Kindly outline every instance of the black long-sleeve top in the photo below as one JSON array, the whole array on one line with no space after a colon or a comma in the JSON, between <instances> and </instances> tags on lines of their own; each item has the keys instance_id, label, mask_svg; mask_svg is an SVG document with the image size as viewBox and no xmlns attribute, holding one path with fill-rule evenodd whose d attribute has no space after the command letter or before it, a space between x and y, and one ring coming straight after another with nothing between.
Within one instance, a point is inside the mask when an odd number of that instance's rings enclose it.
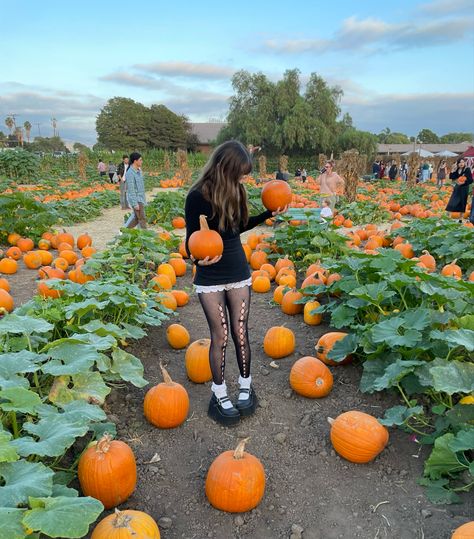
<instances>
[{"instance_id":1,"label":"black long-sleeve top","mask_svg":"<svg viewBox=\"0 0 474 539\"><path fill-rule=\"evenodd\" d=\"M187 196L185 206L186 234L186 249L189 253L188 244L190 235L195 231L200 229L199 216L206 215L209 228L218 232L222 237L224 248L222 257L217 263L207 266L197 265L194 282L196 285L207 286L226 284L242 281L251 277L245 254L240 239L240 234L253 228L272 216L272 212L268 210L256 216L250 217L246 225L241 223L238 230L227 229L221 232L218 227L219 215L213 216L211 203L205 199L200 190L192 189Z\"/></svg>"},{"instance_id":2,"label":"black long-sleeve top","mask_svg":"<svg viewBox=\"0 0 474 539\"><path fill-rule=\"evenodd\" d=\"M456 181L459 177L464 176L466 177L466 181L463 185L467 186L473 183L472 173L470 168L468 167L464 167L461 171L460 173L458 168L453 172L451 172L449 176L451 180Z\"/></svg>"},{"instance_id":3,"label":"black long-sleeve top","mask_svg":"<svg viewBox=\"0 0 474 539\"><path fill-rule=\"evenodd\" d=\"M459 177L463 176L467 177L465 183L460 185L455 184L452 194L446 208L447 211L464 213L467 205L469 189L469 185L473 183L472 173L469 167L465 167L460 171L457 169L449 174L450 180L457 181Z\"/></svg>"}]
</instances>

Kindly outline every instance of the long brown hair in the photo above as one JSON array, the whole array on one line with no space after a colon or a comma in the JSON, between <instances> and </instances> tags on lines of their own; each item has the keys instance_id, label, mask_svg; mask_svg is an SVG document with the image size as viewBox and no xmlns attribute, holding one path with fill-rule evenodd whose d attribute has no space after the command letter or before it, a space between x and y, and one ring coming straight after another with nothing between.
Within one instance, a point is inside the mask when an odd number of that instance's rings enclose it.
<instances>
[{"instance_id":1,"label":"long brown hair","mask_svg":"<svg viewBox=\"0 0 474 539\"><path fill-rule=\"evenodd\" d=\"M234 140L223 143L215 149L205 166L200 177L192 188L200 191L206 200L210 201L213 212L213 217L218 216L219 220L219 229L223 231L230 228L236 231L239 227L240 223L247 224L248 220L248 204L246 190L239 180L245 175L250 173L252 169L252 161L249 153L243 144Z\"/></svg>"}]
</instances>

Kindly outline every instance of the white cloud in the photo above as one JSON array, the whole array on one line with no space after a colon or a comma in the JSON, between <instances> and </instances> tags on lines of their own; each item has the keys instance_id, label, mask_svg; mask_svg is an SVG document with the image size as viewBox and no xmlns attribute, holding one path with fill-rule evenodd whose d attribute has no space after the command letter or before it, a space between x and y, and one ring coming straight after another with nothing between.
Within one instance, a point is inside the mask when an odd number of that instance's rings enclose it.
<instances>
[{"instance_id":1,"label":"white cloud","mask_svg":"<svg viewBox=\"0 0 474 539\"><path fill-rule=\"evenodd\" d=\"M159 75L173 77L192 78L214 80L228 79L234 74L235 70L229 67L215 65L202 63L182 62L174 61L176 62L159 62L144 64L136 64L134 67L138 70Z\"/></svg>"},{"instance_id":2,"label":"white cloud","mask_svg":"<svg viewBox=\"0 0 474 539\"><path fill-rule=\"evenodd\" d=\"M432 15L447 15L459 12L472 12L473 6L472 0L433 0L433 1L420 5L418 9L420 11Z\"/></svg>"}]
</instances>

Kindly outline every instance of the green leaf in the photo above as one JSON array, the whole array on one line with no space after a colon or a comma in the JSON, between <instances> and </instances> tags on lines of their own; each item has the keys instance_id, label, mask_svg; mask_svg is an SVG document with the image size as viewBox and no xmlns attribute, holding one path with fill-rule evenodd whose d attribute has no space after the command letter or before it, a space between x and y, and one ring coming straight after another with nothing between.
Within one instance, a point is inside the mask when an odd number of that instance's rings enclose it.
<instances>
[{"instance_id":1,"label":"green leaf","mask_svg":"<svg viewBox=\"0 0 474 539\"><path fill-rule=\"evenodd\" d=\"M402 332L400 331L403 325L404 320L399 317L394 317L374 325L371 330L372 339L377 343L384 343L391 347L399 346L409 348L413 347L422 340L422 335L418 331L409 329Z\"/></svg>"},{"instance_id":2,"label":"green leaf","mask_svg":"<svg viewBox=\"0 0 474 539\"><path fill-rule=\"evenodd\" d=\"M65 486L67 485L59 484L53 484L52 496L55 497L61 497L59 496L68 497L78 497L78 492L76 489Z\"/></svg>"},{"instance_id":3,"label":"green leaf","mask_svg":"<svg viewBox=\"0 0 474 539\"><path fill-rule=\"evenodd\" d=\"M455 322L460 328L468 329L474 331L474 314L470 314L472 315L466 315L456 319Z\"/></svg>"},{"instance_id":4,"label":"green leaf","mask_svg":"<svg viewBox=\"0 0 474 539\"><path fill-rule=\"evenodd\" d=\"M410 408L401 405L397 405L385 411L384 418L378 420L382 425L389 426L398 426L404 424L407 419L415 415L423 413L423 406L417 406Z\"/></svg>"},{"instance_id":5,"label":"green leaf","mask_svg":"<svg viewBox=\"0 0 474 539\"><path fill-rule=\"evenodd\" d=\"M76 339L64 339L60 343L55 346L48 346L48 355L52 358L43 368L43 372L56 376L77 374L89 370L96 360L100 358L99 353L94 346L80 342Z\"/></svg>"},{"instance_id":6,"label":"green leaf","mask_svg":"<svg viewBox=\"0 0 474 539\"><path fill-rule=\"evenodd\" d=\"M7 412L12 411L28 414L35 414L36 408L43 403L37 393L21 387L12 387L4 390L0 391L0 400L4 399L10 402L0 402L0 408Z\"/></svg>"},{"instance_id":7,"label":"green leaf","mask_svg":"<svg viewBox=\"0 0 474 539\"><path fill-rule=\"evenodd\" d=\"M457 427L466 423L470 422L474 422L474 405L464 405L459 403L447 412L445 416L449 421L452 426Z\"/></svg>"},{"instance_id":8,"label":"green leaf","mask_svg":"<svg viewBox=\"0 0 474 539\"><path fill-rule=\"evenodd\" d=\"M54 472L50 469L40 463L33 463L23 460L19 460L18 462L0 463L0 476L4 481L4 485L0 487L0 507L16 507L21 504L23 505L27 503L30 496L49 496L52 491Z\"/></svg>"},{"instance_id":9,"label":"green leaf","mask_svg":"<svg viewBox=\"0 0 474 539\"><path fill-rule=\"evenodd\" d=\"M445 341L449 343L454 346L460 346L464 348L469 351L474 351L474 331L467 329L459 329L455 330L447 330L443 331L435 330L430 333L431 338L440 340Z\"/></svg>"},{"instance_id":10,"label":"green leaf","mask_svg":"<svg viewBox=\"0 0 474 539\"><path fill-rule=\"evenodd\" d=\"M107 395L109 394L111 390L105 383L99 372L94 371L94 372L90 371L72 376L73 387L72 391L74 399L81 399L99 404L103 404Z\"/></svg>"},{"instance_id":11,"label":"green leaf","mask_svg":"<svg viewBox=\"0 0 474 539\"><path fill-rule=\"evenodd\" d=\"M19 457L14 446L10 442L12 437L10 433L4 430L0 430L0 463L5 462L13 462L19 459Z\"/></svg>"},{"instance_id":12,"label":"green leaf","mask_svg":"<svg viewBox=\"0 0 474 539\"><path fill-rule=\"evenodd\" d=\"M422 365L424 362L416 360L411 360L405 361L399 358L393 361L385 359L369 360L364 363L364 370L360 385L362 391L367 392L380 391L397 385L402 378L408 374L414 371L416 366Z\"/></svg>"},{"instance_id":13,"label":"green leaf","mask_svg":"<svg viewBox=\"0 0 474 539\"><path fill-rule=\"evenodd\" d=\"M384 300L394 296L395 292L388 290L387 284L383 281L381 282L373 283L362 286L355 289L350 292L350 295L367 301L374 304L380 305Z\"/></svg>"},{"instance_id":14,"label":"green leaf","mask_svg":"<svg viewBox=\"0 0 474 539\"><path fill-rule=\"evenodd\" d=\"M0 388L18 387L29 388L29 381L24 376L17 376L20 374L29 373L37 371L40 367L37 363L41 362L47 359L47 356L33 353L26 350L19 352L13 352L0 355Z\"/></svg>"},{"instance_id":15,"label":"green leaf","mask_svg":"<svg viewBox=\"0 0 474 539\"><path fill-rule=\"evenodd\" d=\"M38 438L38 441L31 437L25 436L17 439L12 442L20 455L26 457L32 455L55 457L60 456L74 443L77 438L85 435L89 429L89 423L87 419L73 420L65 414L59 414L42 419L37 423L24 423L24 430Z\"/></svg>"},{"instance_id":16,"label":"green leaf","mask_svg":"<svg viewBox=\"0 0 474 539\"><path fill-rule=\"evenodd\" d=\"M441 391L451 395L455 393L469 393L474 391L474 364L470 363L453 360L451 361L445 361L441 364L434 365L428 368L431 375L433 388L437 391Z\"/></svg>"},{"instance_id":17,"label":"green leaf","mask_svg":"<svg viewBox=\"0 0 474 539\"><path fill-rule=\"evenodd\" d=\"M339 304L331 313L331 325L338 329L351 326L354 321L357 314L357 310L350 307L344 304Z\"/></svg>"},{"instance_id":18,"label":"green leaf","mask_svg":"<svg viewBox=\"0 0 474 539\"><path fill-rule=\"evenodd\" d=\"M120 348L116 348L112 353L112 360L111 372L120 375L123 380L130 382L137 387L143 387L149 383L143 378L144 369L141 361L133 355L126 352Z\"/></svg>"},{"instance_id":19,"label":"green leaf","mask_svg":"<svg viewBox=\"0 0 474 539\"><path fill-rule=\"evenodd\" d=\"M27 537L25 528L22 524L22 520L26 509L22 509L7 507L0 507L0 537L3 539L24 539Z\"/></svg>"},{"instance_id":20,"label":"green leaf","mask_svg":"<svg viewBox=\"0 0 474 539\"><path fill-rule=\"evenodd\" d=\"M474 447L474 427L468 428L460 431L456 434L454 439L450 441L448 445L451 450L455 452L472 450Z\"/></svg>"},{"instance_id":21,"label":"green leaf","mask_svg":"<svg viewBox=\"0 0 474 539\"><path fill-rule=\"evenodd\" d=\"M99 441L106 433L111 435L112 437L116 437L116 424L109 422L103 422L99 423L94 423L90 426L90 430L94 433L94 438Z\"/></svg>"},{"instance_id":22,"label":"green leaf","mask_svg":"<svg viewBox=\"0 0 474 539\"><path fill-rule=\"evenodd\" d=\"M327 357L332 360L338 362L343 361L351 354L356 352L358 347L358 337L354 334L349 334L343 338L336 341L332 349L328 352Z\"/></svg>"},{"instance_id":23,"label":"green leaf","mask_svg":"<svg viewBox=\"0 0 474 539\"><path fill-rule=\"evenodd\" d=\"M449 480L445 479L431 480L427 478L420 478L417 483L426 487L426 495L431 502L437 504L447 504L458 503L461 501L459 496L456 493L449 489Z\"/></svg>"},{"instance_id":24,"label":"green leaf","mask_svg":"<svg viewBox=\"0 0 474 539\"><path fill-rule=\"evenodd\" d=\"M26 512L22 522L27 527L53 538L79 538L83 537L88 533L90 524L94 522L103 510L103 505L96 499L89 497L66 497L65 496L52 498L34 498L30 500L30 505L34 508Z\"/></svg>"},{"instance_id":25,"label":"green leaf","mask_svg":"<svg viewBox=\"0 0 474 539\"><path fill-rule=\"evenodd\" d=\"M431 325L430 314L430 310L422 308L417 308L417 309L406 311L399 316L403 319L403 327L410 329L419 330L423 330Z\"/></svg>"},{"instance_id":26,"label":"green leaf","mask_svg":"<svg viewBox=\"0 0 474 539\"><path fill-rule=\"evenodd\" d=\"M14 314L10 314L3 317L0 321L0 335L11 333L18 334L30 335L34 333L45 333L51 331L55 327L51 324L40 318L35 318L28 316L21 316Z\"/></svg>"},{"instance_id":27,"label":"green leaf","mask_svg":"<svg viewBox=\"0 0 474 539\"><path fill-rule=\"evenodd\" d=\"M455 438L454 434L450 433L447 433L435 440L434 447L428 459L426 460L424 468L424 475L430 477L430 479L438 479L443 476L452 474L463 470L467 467L460 463L456 455L456 452L450 448L450 444Z\"/></svg>"}]
</instances>

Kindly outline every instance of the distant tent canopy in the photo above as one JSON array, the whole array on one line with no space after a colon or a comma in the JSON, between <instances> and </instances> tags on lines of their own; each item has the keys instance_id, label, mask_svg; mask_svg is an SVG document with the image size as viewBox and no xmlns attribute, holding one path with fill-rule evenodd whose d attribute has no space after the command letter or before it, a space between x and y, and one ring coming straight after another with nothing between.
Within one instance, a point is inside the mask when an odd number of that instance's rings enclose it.
<instances>
[{"instance_id":1,"label":"distant tent canopy","mask_svg":"<svg viewBox=\"0 0 474 539\"><path fill-rule=\"evenodd\" d=\"M444 151L437 152L435 155L439 157L457 157L458 154L455 153L448 150L444 150Z\"/></svg>"},{"instance_id":2,"label":"distant tent canopy","mask_svg":"<svg viewBox=\"0 0 474 539\"><path fill-rule=\"evenodd\" d=\"M474 146L470 146L461 156L462 157L470 157L474 158Z\"/></svg>"},{"instance_id":3,"label":"distant tent canopy","mask_svg":"<svg viewBox=\"0 0 474 539\"><path fill-rule=\"evenodd\" d=\"M402 156L408 156L414 153L418 154L421 157L431 157L435 156L435 154L426 150L422 149L418 149L415 151L409 151L402 154Z\"/></svg>"}]
</instances>

